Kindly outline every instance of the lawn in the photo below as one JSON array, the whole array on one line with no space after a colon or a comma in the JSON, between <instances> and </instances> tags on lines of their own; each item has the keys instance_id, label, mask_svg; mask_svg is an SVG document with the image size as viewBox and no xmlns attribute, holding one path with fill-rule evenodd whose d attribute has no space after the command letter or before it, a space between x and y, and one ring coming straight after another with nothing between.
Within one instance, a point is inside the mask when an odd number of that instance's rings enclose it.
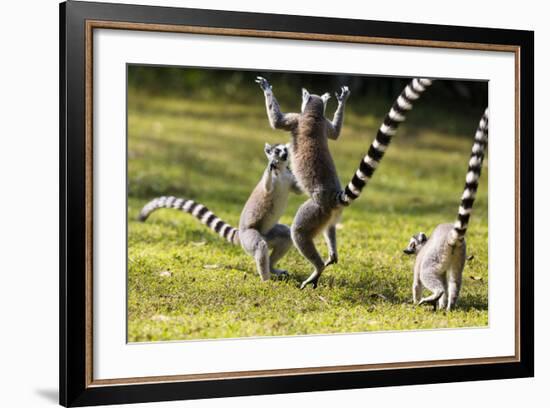
<instances>
[{"instance_id":1,"label":"lawn","mask_svg":"<svg viewBox=\"0 0 550 408\"><path fill-rule=\"evenodd\" d=\"M242 206L266 167L263 144L288 142L289 134L269 128L260 91L249 103L194 99L174 96L151 96L130 89L128 100L128 338L130 342L288 335L484 326L488 324L488 260L487 167L482 177L467 237L469 260L465 266L463 287L457 309L450 312L433 312L431 307L414 307L411 295L413 259L401 253L412 234L421 231L428 233L439 223L455 221L477 119L460 126L445 126L446 114L437 112L437 124L426 111L413 111L400 129L373 179L361 197L345 212L338 230L339 263L326 269L317 289L299 290L299 285L312 271L310 264L293 248L278 265L290 273L289 279L261 282L252 259L239 247L230 245L189 215L172 210L158 210L144 224L135 220L139 211L151 198L163 195L187 197L205 204L221 218L236 227ZM329 143L343 185L347 183L374 136L384 114L367 114L368 109L355 108L352 94L340 139ZM282 222L289 225L297 208L307 197L292 195ZM317 246L325 257L326 248L320 236ZM297 100L294 105L282 104L288 110L299 110ZM336 103L331 99L327 112L331 115ZM455 122L457 114L448 112Z\"/></svg>"}]
</instances>

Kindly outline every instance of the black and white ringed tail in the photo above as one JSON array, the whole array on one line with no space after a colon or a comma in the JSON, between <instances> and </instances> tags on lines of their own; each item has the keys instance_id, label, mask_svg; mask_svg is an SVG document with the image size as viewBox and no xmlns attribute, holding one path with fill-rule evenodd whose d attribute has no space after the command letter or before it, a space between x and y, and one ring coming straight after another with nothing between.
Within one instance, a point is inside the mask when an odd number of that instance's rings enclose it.
<instances>
[{"instance_id":1,"label":"black and white ringed tail","mask_svg":"<svg viewBox=\"0 0 550 408\"><path fill-rule=\"evenodd\" d=\"M464 190L461 198L461 202L453 229L448 240L449 244L453 246L458 241L464 239L467 229L473 205L475 199L482 170L482 166L488 141L488 109L486 109L479 122L474 138L474 142L469 161Z\"/></svg>"},{"instance_id":2,"label":"black and white ringed tail","mask_svg":"<svg viewBox=\"0 0 550 408\"><path fill-rule=\"evenodd\" d=\"M205 206L192 200L170 196L167 197L163 196L152 200L143 207L138 218L141 221L145 221L155 210L162 208L168 208L180 210L189 213L229 242L235 245L240 245L238 230L222 220L218 217Z\"/></svg>"},{"instance_id":3,"label":"black and white ringed tail","mask_svg":"<svg viewBox=\"0 0 550 408\"><path fill-rule=\"evenodd\" d=\"M372 143L367 153L362 160L355 174L343 191L339 193L338 200L340 205L348 206L359 197L363 189L368 183L384 155L401 122L405 120L407 112L412 109L413 104L432 83L431 79L421 78L415 78L407 85L392 105L377 133L376 137Z\"/></svg>"}]
</instances>

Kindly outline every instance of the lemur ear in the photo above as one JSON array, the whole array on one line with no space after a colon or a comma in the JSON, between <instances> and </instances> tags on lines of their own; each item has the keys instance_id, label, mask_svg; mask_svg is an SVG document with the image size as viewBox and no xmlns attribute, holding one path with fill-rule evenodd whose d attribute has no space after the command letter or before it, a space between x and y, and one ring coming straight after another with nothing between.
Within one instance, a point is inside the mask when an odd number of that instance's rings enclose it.
<instances>
[{"instance_id":1,"label":"lemur ear","mask_svg":"<svg viewBox=\"0 0 550 408\"><path fill-rule=\"evenodd\" d=\"M306 106L310 98L310 95L306 88L302 88L302 98L301 111L304 112Z\"/></svg>"},{"instance_id":2,"label":"lemur ear","mask_svg":"<svg viewBox=\"0 0 550 408\"><path fill-rule=\"evenodd\" d=\"M266 143L265 143L264 147L264 151L266 154L267 155L271 154L272 150L272 146L270 144Z\"/></svg>"},{"instance_id":3,"label":"lemur ear","mask_svg":"<svg viewBox=\"0 0 550 408\"><path fill-rule=\"evenodd\" d=\"M427 237L425 233L423 232L418 233L420 242L425 242L427 241Z\"/></svg>"},{"instance_id":4,"label":"lemur ear","mask_svg":"<svg viewBox=\"0 0 550 408\"><path fill-rule=\"evenodd\" d=\"M291 143L287 143L286 145L285 143L285 147L288 148L286 149L290 151L292 146Z\"/></svg>"},{"instance_id":5,"label":"lemur ear","mask_svg":"<svg viewBox=\"0 0 550 408\"><path fill-rule=\"evenodd\" d=\"M329 93L328 92L324 94L321 97L322 100L325 106L326 106L327 103L330 98L331 97Z\"/></svg>"}]
</instances>

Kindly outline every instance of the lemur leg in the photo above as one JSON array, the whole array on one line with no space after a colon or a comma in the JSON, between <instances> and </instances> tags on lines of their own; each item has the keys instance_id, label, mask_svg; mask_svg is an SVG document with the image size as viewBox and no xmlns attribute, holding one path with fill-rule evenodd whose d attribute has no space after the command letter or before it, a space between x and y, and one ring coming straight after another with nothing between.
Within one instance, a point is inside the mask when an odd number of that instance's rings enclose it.
<instances>
[{"instance_id":1,"label":"lemur leg","mask_svg":"<svg viewBox=\"0 0 550 408\"><path fill-rule=\"evenodd\" d=\"M456 268L457 269L452 268L449 273L448 284L448 302L442 307L446 307L447 310L451 310L456 304L459 294L461 288L462 278L462 269Z\"/></svg>"},{"instance_id":2,"label":"lemur leg","mask_svg":"<svg viewBox=\"0 0 550 408\"><path fill-rule=\"evenodd\" d=\"M328 248L329 256L328 260L325 263L325 267L338 262L338 257L336 235L336 223L340 222L343 209L341 208L336 209L332 210L329 222L327 228L323 231L324 238Z\"/></svg>"},{"instance_id":3,"label":"lemur leg","mask_svg":"<svg viewBox=\"0 0 550 408\"><path fill-rule=\"evenodd\" d=\"M334 264L338 262L338 258L336 238L336 229L335 225L331 225L325 229L323 233L328 249L329 253L329 259L325 262L325 266L330 266L328 265Z\"/></svg>"},{"instance_id":4,"label":"lemur leg","mask_svg":"<svg viewBox=\"0 0 550 408\"><path fill-rule=\"evenodd\" d=\"M314 237L319 233L330 218L330 214L324 213L319 205L309 198L298 210L291 227L291 233L292 239L296 247L299 251L314 267L314 271L301 285L302 289L309 284L316 288L320 276L325 268L325 264L318 252L313 241Z\"/></svg>"},{"instance_id":5,"label":"lemur leg","mask_svg":"<svg viewBox=\"0 0 550 408\"><path fill-rule=\"evenodd\" d=\"M266 281L270 279L270 265L268 244L264 238L257 230L251 229L247 229L239 232L240 243L247 253L254 257L257 267L258 272L262 280Z\"/></svg>"},{"instance_id":6,"label":"lemur leg","mask_svg":"<svg viewBox=\"0 0 550 408\"><path fill-rule=\"evenodd\" d=\"M278 275L286 275L288 271L275 268L275 266L280 259L286 254L292 245L291 233L289 227L283 224L277 224L266 234L265 238L269 246L272 250L269 264L271 273Z\"/></svg>"},{"instance_id":7,"label":"lemur leg","mask_svg":"<svg viewBox=\"0 0 550 408\"><path fill-rule=\"evenodd\" d=\"M421 280L420 275L421 269L421 265L417 263L416 262L414 268L413 285L412 289L413 295L413 303L416 304L421 300L424 287Z\"/></svg>"},{"instance_id":8,"label":"lemur leg","mask_svg":"<svg viewBox=\"0 0 550 408\"><path fill-rule=\"evenodd\" d=\"M415 265L415 267L412 290L413 298L413 303L416 304L419 302L422 297L423 286L420 280L419 272L417 267Z\"/></svg>"},{"instance_id":9,"label":"lemur leg","mask_svg":"<svg viewBox=\"0 0 550 408\"><path fill-rule=\"evenodd\" d=\"M447 287L447 292L446 290L440 298L439 298L437 307L440 311L441 310L447 309L448 299L448 289Z\"/></svg>"},{"instance_id":10,"label":"lemur leg","mask_svg":"<svg viewBox=\"0 0 550 408\"><path fill-rule=\"evenodd\" d=\"M425 303L429 303L433 305L435 311L437 307L437 303L441 297L445 295L446 288L445 281L445 276L440 275L438 270L431 269L426 271L422 270L420 276L423 286L430 290L432 293L429 297L424 297L419 301L418 305L421 305Z\"/></svg>"}]
</instances>

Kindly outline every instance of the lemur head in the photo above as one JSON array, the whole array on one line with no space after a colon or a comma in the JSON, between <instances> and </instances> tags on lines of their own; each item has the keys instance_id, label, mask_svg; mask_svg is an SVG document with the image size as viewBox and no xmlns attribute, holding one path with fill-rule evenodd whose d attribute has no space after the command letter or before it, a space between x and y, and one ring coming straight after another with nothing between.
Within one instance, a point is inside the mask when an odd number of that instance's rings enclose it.
<instances>
[{"instance_id":1,"label":"lemur head","mask_svg":"<svg viewBox=\"0 0 550 408\"><path fill-rule=\"evenodd\" d=\"M417 254L425 243L427 242L428 238L423 232L421 232L417 234L412 236L407 247L403 252L408 255Z\"/></svg>"},{"instance_id":2,"label":"lemur head","mask_svg":"<svg viewBox=\"0 0 550 408\"><path fill-rule=\"evenodd\" d=\"M324 116L326 108L327 103L330 98L330 94L326 93L321 96L311 94L304 88L302 88L302 100L301 113L311 112L317 115Z\"/></svg>"},{"instance_id":3,"label":"lemur head","mask_svg":"<svg viewBox=\"0 0 550 408\"><path fill-rule=\"evenodd\" d=\"M289 154L288 149L288 145L281 144L277 144L271 145L265 142L264 151L269 161L274 168L278 169L282 169L288 165Z\"/></svg>"}]
</instances>

